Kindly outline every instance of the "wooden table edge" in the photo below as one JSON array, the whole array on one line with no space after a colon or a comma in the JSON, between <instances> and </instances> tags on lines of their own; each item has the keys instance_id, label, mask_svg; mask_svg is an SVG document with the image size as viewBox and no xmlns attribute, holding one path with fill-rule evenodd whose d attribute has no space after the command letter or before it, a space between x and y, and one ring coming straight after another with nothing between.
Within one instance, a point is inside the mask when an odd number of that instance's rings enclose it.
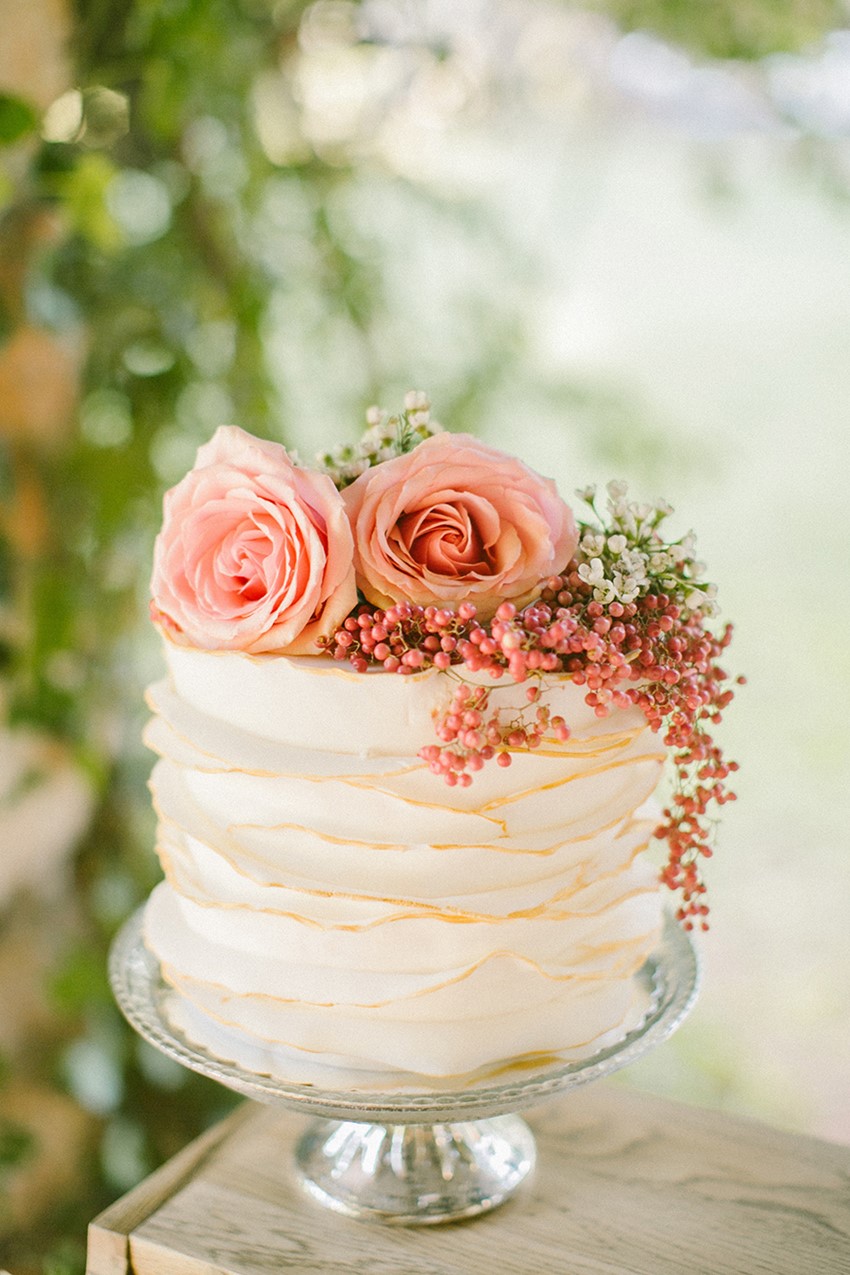
<instances>
[{"instance_id":1,"label":"wooden table edge","mask_svg":"<svg viewBox=\"0 0 850 1275\"><path fill-rule=\"evenodd\" d=\"M126 1275L130 1269L129 1240L132 1232L184 1186L223 1141L229 1137L252 1117L257 1115L258 1108L253 1103L243 1103L228 1116L207 1130L95 1218L88 1227L86 1275Z\"/></svg>"}]
</instances>

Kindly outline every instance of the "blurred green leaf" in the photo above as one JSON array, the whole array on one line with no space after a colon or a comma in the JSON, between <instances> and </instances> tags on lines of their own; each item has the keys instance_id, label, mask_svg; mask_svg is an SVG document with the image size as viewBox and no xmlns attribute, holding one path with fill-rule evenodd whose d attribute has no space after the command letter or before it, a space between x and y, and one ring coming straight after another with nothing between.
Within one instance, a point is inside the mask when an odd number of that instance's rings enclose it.
<instances>
[{"instance_id":1,"label":"blurred green leaf","mask_svg":"<svg viewBox=\"0 0 850 1275\"><path fill-rule=\"evenodd\" d=\"M670 41L714 58L753 60L778 52L798 51L821 38L829 31L847 25L847 10L840 0L709 0L701 3L694 0L591 0L592 6L610 15L625 30L650 30Z\"/></svg>"},{"instance_id":2,"label":"blurred green leaf","mask_svg":"<svg viewBox=\"0 0 850 1275\"><path fill-rule=\"evenodd\" d=\"M110 147L127 133L130 127L129 102L127 95L99 85L85 88L82 93L82 118L79 139L86 147Z\"/></svg>"},{"instance_id":3,"label":"blurred green leaf","mask_svg":"<svg viewBox=\"0 0 850 1275\"><path fill-rule=\"evenodd\" d=\"M50 981L50 993L58 1009L69 1015L75 1015L89 1007L97 1005L111 1005L112 1001L103 951L100 947L80 945L69 950Z\"/></svg>"},{"instance_id":4,"label":"blurred green leaf","mask_svg":"<svg viewBox=\"0 0 850 1275\"><path fill-rule=\"evenodd\" d=\"M43 1259L42 1268L43 1275L83 1275L86 1263L86 1247L80 1238L68 1237L50 1249Z\"/></svg>"},{"instance_id":5,"label":"blurred green leaf","mask_svg":"<svg viewBox=\"0 0 850 1275\"><path fill-rule=\"evenodd\" d=\"M90 153L81 155L75 165L64 172L55 173L50 183L51 189L60 199L72 226L95 247L108 254L114 254L121 247L123 239L120 229L109 211L106 199L106 191L117 170L115 164L102 153Z\"/></svg>"},{"instance_id":6,"label":"blurred green leaf","mask_svg":"<svg viewBox=\"0 0 850 1275\"><path fill-rule=\"evenodd\" d=\"M4 1118L0 1118L0 1174L17 1167L33 1154L36 1147L36 1141L31 1131L14 1121Z\"/></svg>"},{"instance_id":7,"label":"blurred green leaf","mask_svg":"<svg viewBox=\"0 0 850 1275\"><path fill-rule=\"evenodd\" d=\"M18 141L36 129L39 123L39 115L28 102L0 91L0 145L8 145Z\"/></svg>"},{"instance_id":8,"label":"blurred green leaf","mask_svg":"<svg viewBox=\"0 0 850 1275\"><path fill-rule=\"evenodd\" d=\"M11 547L5 537L0 533L0 602L7 600L11 594L14 580L13 567L14 556ZM0 657L0 670L3 666L2 655Z\"/></svg>"},{"instance_id":9,"label":"blurred green leaf","mask_svg":"<svg viewBox=\"0 0 850 1275\"><path fill-rule=\"evenodd\" d=\"M0 214L13 201L16 191L15 185L10 175L0 169ZM4 329L0 323L0 335L2 337ZM0 319L2 319L2 313L0 313Z\"/></svg>"}]
</instances>

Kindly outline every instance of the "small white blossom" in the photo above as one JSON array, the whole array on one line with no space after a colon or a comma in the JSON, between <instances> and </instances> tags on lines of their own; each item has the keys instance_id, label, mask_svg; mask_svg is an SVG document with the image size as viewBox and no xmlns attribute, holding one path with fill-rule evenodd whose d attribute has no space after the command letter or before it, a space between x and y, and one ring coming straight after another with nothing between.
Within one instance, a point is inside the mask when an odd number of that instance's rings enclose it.
<instances>
[{"instance_id":1,"label":"small white blossom","mask_svg":"<svg viewBox=\"0 0 850 1275\"><path fill-rule=\"evenodd\" d=\"M607 515L601 527L583 525L580 548L585 561L579 566L579 576L589 587L595 600L607 605L616 600L628 604L649 593L667 593L679 604L706 616L716 615L715 588L701 581L706 566L696 559L696 540L692 530L679 541L670 543L658 529L661 521L674 510L668 502L660 500L650 504L627 500L627 483L616 480L607 483ZM576 493L584 499L595 497L595 489L585 488Z\"/></svg>"},{"instance_id":2,"label":"small white blossom","mask_svg":"<svg viewBox=\"0 0 850 1275\"><path fill-rule=\"evenodd\" d=\"M637 595L639 591L638 584L634 577L621 571L615 571L613 574L613 582L617 596L620 601L627 602L632 601Z\"/></svg>"},{"instance_id":3,"label":"small white blossom","mask_svg":"<svg viewBox=\"0 0 850 1275\"><path fill-rule=\"evenodd\" d=\"M589 563L581 563L578 568L578 573L581 579L586 583L592 586L601 585L605 578L603 565L600 557L593 557Z\"/></svg>"},{"instance_id":4,"label":"small white blossom","mask_svg":"<svg viewBox=\"0 0 850 1275\"><path fill-rule=\"evenodd\" d=\"M617 516L617 522L627 536L637 540L638 537L638 525L634 515L633 506L624 504Z\"/></svg>"},{"instance_id":5,"label":"small white blossom","mask_svg":"<svg viewBox=\"0 0 850 1275\"><path fill-rule=\"evenodd\" d=\"M583 536L581 542L581 548L587 557L597 557L605 550L605 537L601 534L588 531Z\"/></svg>"},{"instance_id":6,"label":"small white blossom","mask_svg":"<svg viewBox=\"0 0 850 1275\"><path fill-rule=\"evenodd\" d=\"M342 488L371 466L387 461L410 450L425 439L442 431L442 426L430 418L430 404L426 394L412 390L406 397L407 408L403 414L391 416L378 406L371 406L366 412L367 428L357 444L343 444L317 458L320 469L331 477L337 486Z\"/></svg>"},{"instance_id":7,"label":"small white blossom","mask_svg":"<svg viewBox=\"0 0 850 1275\"><path fill-rule=\"evenodd\" d=\"M427 394L422 391L410 390L405 394L404 405L406 411L411 412L421 410L428 410L430 407L430 401Z\"/></svg>"},{"instance_id":8,"label":"small white blossom","mask_svg":"<svg viewBox=\"0 0 850 1275\"><path fill-rule=\"evenodd\" d=\"M646 580L646 557L639 549L632 549L623 551L618 561L618 565L622 571L635 576L642 580Z\"/></svg>"},{"instance_id":9,"label":"small white blossom","mask_svg":"<svg viewBox=\"0 0 850 1275\"><path fill-rule=\"evenodd\" d=\"M575 493L578 498L588 504L592 504L595 499L597 489L595 484L589 484L584 487L576 489Z\"/></svg>"}]
</instances>

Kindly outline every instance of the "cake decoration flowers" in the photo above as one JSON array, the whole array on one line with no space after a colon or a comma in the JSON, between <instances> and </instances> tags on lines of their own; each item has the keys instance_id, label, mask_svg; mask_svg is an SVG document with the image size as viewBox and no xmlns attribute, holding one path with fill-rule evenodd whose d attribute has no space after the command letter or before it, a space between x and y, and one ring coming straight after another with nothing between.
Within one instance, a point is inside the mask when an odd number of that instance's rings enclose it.
<instances>
[{"instance_id":1,"label":"cake decoration flowers","mask_svg":"<svg viewBox=\"0 0 850 1275\"><path fill-rule=\"evenodd\" d=\"M336 632L328 650L362 672L376 665L405 676L434 666L455 676L455 690L435 725L437 742L424 745L419 755L448 786L470 787L475 773L491 760L508 767L517 751L540 748L547 739L565 744L571 726L545 704L545 674L564 674L585 690L586 704L603 719L616 708L639 707L653 731L661 733L672 760L674 787L655 834L669 849L661 881L681 897L677 917L688 928L708 928L702 861L712 856L716 808L736 798L727 783L738 764L726 761L712 734L734 694L729 675L719 662L733 635L730 624L713 633L711 623L717 612L715 585L704 581L693 532L672 540L664 536L664 523L674 510L665 500L649 504L629 500L627 483L612 480L602 509L594 485L575 492L591 513L571 536L572 513L564 529L570 560L539 581L530 599L504 599L479 610L471 591L458 606L454 596L424 606L413 596L387 604L374 594ZM491 706L491 694L481 675L496 682L505 677L526 685L527 711L506 715ZM368 470L353 484L392 490L391 483L377 481L381 469L390 475L399 460L384 464L370 456ZM429 424L429 401L419 394L407 400L421 431ZM439 435L415 446L412 456L448 437L445 453L451 454L451 436ZM405 437L405 416L395 418L395 436ZM392 420L385 423L386 439L392 440ZM345 493L349 510L362 508Z\"/></svg>"},{"instance_id":2,"label":"cake decoration flowers","mask_svg":"<svg viewBox=\"0 0 850 1275\"><path fill-rule=\"evenodd\" d=\"M553 484L518 460L465 434L450 434L431 419L427 397L412 392L398 417L371 408L363 441L320 457L318 471L298 467L279 444L260 441L235 428L222 428L199 453L194 469L166 496L164 525L156 544L152 589L154 617L175 643L272 655L309 655L333 659L364 675L373 670L406 676L435 671L445 674L445 702L434 714L434 738L422 741L418 760L450 788L467 789L487 762L508 768L518 753L566 746L572 726L546 702L553 676L582 689L585 705L600 719L619 709L639 709L652 731L660 735L672 761L674 787L655 834L669 849L660 879L681 898L677 917L689 928L708 925L702 862L713 853L714 809L734 799L727 782L736 765L725 760L712 734L733 696L732 682L720 662L733 634L730 624L714 630L715 588L704 580L692 531L676 539L666 535L667 502L635 503L621 480L608 483L604 503L593 486L576 492L590 512L578 520ZM524 705L504 710L492 692L501 679L523 686Z\"/></svg>"},{"instance_id":3,"label":"cake decoration flowers","mask_svg":"<svg viewBox=\"0 0 850 1275\"><path fill-rule=\"evenodd\" d=\"M175 640L209 649L233 649L251 652L316 653L320 639L329 637L356 603L351 531L341 497L328 476L293 465L282 445L257 439L236 427L220 427L210 442L199 449L195 466L165 497L163 525L155 545L152 585L153 615Z\"/></svg>"},{"instance_id":4,"label":"cake decoration flowers","mask_svg":"<svg viewBox=\"0 0 850 1275\"><path fill-rule=\"evenodd\" d=\"M359 588L368 602L385 607L404 600L420 605L457 605L473 602L480 618L490 618L504 600L523 605L537 593L541 580L562 569L570 559L578 541L574 518L550 479L542 478L520 461L467 435L438 433L423 441L411 451L369 468L345 489L344 496L354 535L355 569Z\"/></svg>"}]
</instances>

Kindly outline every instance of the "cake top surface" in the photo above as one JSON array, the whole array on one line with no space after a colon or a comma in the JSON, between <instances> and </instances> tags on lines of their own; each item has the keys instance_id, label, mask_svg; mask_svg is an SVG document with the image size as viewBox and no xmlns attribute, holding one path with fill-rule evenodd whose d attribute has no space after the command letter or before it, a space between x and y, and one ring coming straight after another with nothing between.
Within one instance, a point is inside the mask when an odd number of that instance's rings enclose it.
<instances>
[{"instance_id":1,"label":"cake top surface","mask_svg":"<svg viewBox=\"0 0 850 1275\"><path fill-rule=\"evenodd\" d=\"M732 626L716 627L715 587L704 580L692 532L673 540L666 532L669 504L633 502L623 482L610 482L603 497L590 487L576 493L588 515L577 517L550 479L470 435L449 433L432 420L426 396L412 392L396 417L370 408L364 439L303 466L281 445L224 425L199 450L194 468L165 495L163 524L155 545L151 613L167 641L172 677L188 685L215 655L223 680L274 700L301 667L361 681L371 697L381 683L362 675L377 671L411 679L427 688L417 696L437 738L423 739L418 758L445 783L467 787L485 764L510 765L516 753L566 743L574 726L552 702L551 686L568 681L595 717L639 710L670 751L675 787L656 834L669 848L661 880L681 895L678 915L686 926L707 925L701 865L712 852L714 808L734 798L725 781L736 764L726 762L711 733L734 693L721 663ZM493 689L503 682L522 686L522 707L508 710ZM322 729L334 734L333 711Z\"/></svg>"}]
</instances>

